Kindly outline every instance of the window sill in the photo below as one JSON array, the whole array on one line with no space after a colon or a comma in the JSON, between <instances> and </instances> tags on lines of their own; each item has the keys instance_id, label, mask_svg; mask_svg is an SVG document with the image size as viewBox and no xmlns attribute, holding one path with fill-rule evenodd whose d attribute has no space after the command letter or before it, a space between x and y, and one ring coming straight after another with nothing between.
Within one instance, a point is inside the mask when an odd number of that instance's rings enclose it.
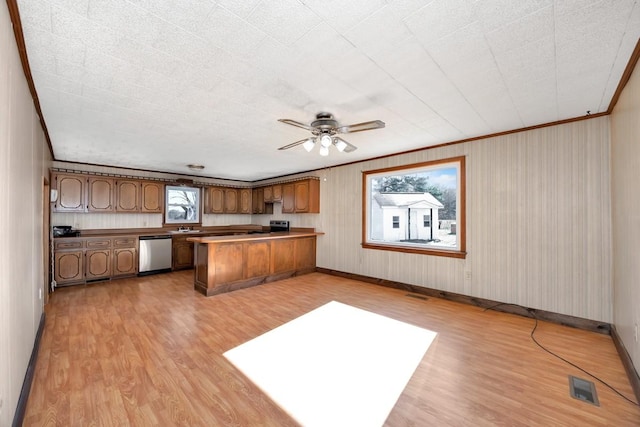
<instances>
[{"instance_id":1,"label":"window sill","mask_svg":"<svg viewBox=\"0 0 640 427\"><path fill-rule=\"evenodd\" d=\"M416 254L447 257L462 259L466 259L467 251L460 251L441 249L431 249L433 248L426 249L414 247L368 243L362 243L362 248L367 249L382 250Z\"/></svg>"}]
</instances>

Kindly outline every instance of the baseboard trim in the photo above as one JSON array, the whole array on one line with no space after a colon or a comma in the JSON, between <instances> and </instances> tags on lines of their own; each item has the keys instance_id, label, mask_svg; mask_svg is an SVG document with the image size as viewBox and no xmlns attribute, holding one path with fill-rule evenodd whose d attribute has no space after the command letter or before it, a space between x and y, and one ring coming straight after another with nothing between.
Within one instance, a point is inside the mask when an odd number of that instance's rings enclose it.
<instances>
[{"instance_id":1,"label":"baseboard trim","mask_svg":"<svg viewBox=\"0 0 640 427\"><path fill-rule=\"evenodd\" d=\"M22 426L29 396L35 372L35 368L41 340L45 324L45 313L43 312L41 316L38 329L36 335L32 352L27 369L17 406L12 425L12 427L18 427Z\"/></svg>"},{"instance_id":2,"label":"baseboard trim","mask_svg":"<svg viewBox=\"0 0 640 427\"><path fill-rule=\"evenodd\" d=\"M361 281L387 287L404 290L412 293L435 297L476 306L483 308L491 308L494 310L529 317L532 313L537 319L580 329L610 335L611 327L609 323L596 321L562 314L536 309L523 307L502 302L475 297L414 285L350 273L318 267L316 270L322 273Z\"/></svg>"},{"instance_id":3,"label":"baseboard trim","mask_svg":"<svg viewBox=\"0 0 640 427\"><path fill-rule=\"evenodd\" d=\"M611 336L615 346L626 372L635 395L636 401L640 403L640 377L634 366L632 361L614 325L611 325Z\"/></svg>"}]
</instances>

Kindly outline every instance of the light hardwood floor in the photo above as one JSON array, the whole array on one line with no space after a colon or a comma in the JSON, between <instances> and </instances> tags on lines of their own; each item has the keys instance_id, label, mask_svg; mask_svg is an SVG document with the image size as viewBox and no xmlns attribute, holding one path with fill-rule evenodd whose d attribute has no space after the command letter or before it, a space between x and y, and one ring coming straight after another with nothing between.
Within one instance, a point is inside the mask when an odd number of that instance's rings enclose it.
<instances>
[{"instance_id":1,"label":"light hardwood floor","mask_svg":"<svg viewBox=\"0 0 640 427\"><path fill-rule=\"evenodd\" d=\"M600 408L569 397L568 374L587 379L583 373L544 352L529 339L534 320L435 298L422 300L406 296L406 292L327 275L315 273L208 298L193 290L191 271L187 271L59 289L51 297L46 309L46 322L24 425L88 426L92 425L227 426L288 426L297 424L228 362L222 353L328 302L335 300L438 332L436 338L386 421L386 426L640 426L640 408L631 405L597 382ZM634 396L610 337L541 321L535 336L544 345L604 379L627 396Z\"/></svg>"}]
</instances>

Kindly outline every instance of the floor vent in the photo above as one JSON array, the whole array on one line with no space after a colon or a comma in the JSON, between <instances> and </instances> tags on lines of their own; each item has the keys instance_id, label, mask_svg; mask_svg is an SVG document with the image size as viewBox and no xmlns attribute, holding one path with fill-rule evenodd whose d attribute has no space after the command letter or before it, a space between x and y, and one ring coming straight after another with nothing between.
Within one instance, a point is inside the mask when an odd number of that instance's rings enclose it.
<instances>
[{"instance_id":1,"label":"floor vent","mask_svg":"<svg viewBox=\"0 0 640 427\"><path fill-rule=\"evenodd\" d=\"M596 406L600 406L597 396L595 385L593 382L582 379L569 375L570 394L573 398L587 402Z\"/></svg>"},{"instance_id":2,"label":"floor vent","mask_svg":"<svg viewBox=\"0 0 640 427\"><path fill-rule=\"evenodd\" d=\"M409 297L422 300L426 300L429 299L425 296L417 294L406 294L407 297Z\"/></svg>"}]
</instances>

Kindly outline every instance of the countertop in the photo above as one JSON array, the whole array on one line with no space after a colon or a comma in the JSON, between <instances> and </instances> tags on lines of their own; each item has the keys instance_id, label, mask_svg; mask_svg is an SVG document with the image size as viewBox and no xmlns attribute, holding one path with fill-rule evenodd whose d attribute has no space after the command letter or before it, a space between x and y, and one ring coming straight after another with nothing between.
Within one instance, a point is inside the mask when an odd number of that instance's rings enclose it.
<instances>
[{"instance_id":1,"label":"countertop","mask_svg":"<svg viewBox=\"0 0 640 427\"><path fill-rule=\"evenodd\" d=\"M244 234L221 236L210 236L198 237L194 236L187 239L187 241L191 241L197 243L209 244L233 242L240 242L249 240L254 241L263 240L284 239L288 238L307 237L323 235L325 233L310 231L291 231L287 232L277 232L253 234Z\"/></svg>"}]
</instances>

